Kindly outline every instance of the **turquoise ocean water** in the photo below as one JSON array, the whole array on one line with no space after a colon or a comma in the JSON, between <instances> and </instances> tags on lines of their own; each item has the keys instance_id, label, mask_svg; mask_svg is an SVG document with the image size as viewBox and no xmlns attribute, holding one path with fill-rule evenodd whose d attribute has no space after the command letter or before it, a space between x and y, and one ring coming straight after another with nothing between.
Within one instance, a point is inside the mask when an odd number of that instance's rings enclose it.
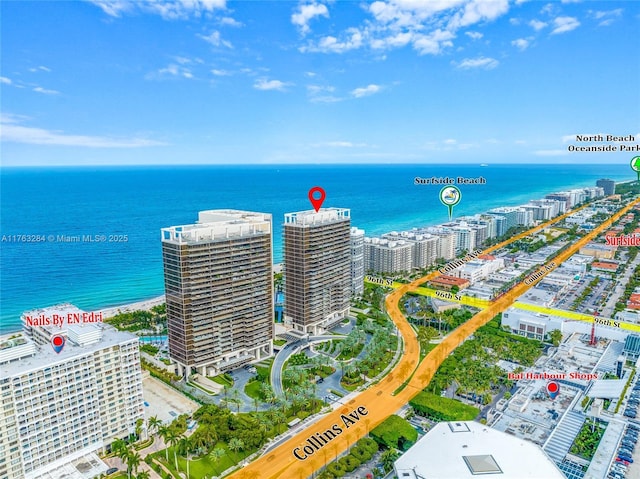
<instances>
[{"instance_id":1,"label":"turquoise ocean water","mask_svg":"<svg viewBox=\"0 0 640 479\"><path fill-rule=\"evenodd\" d=\"M274 262L281 261L281 225L284 213L312 208L306 195L312 186L322 186L326 192L325 206L351 208L352 225L365 229L367 236L448 221L447 209L437 199L441 186L414 185L414 177L485 177L486 185L461 185L462 200L454 209L454 216L479 213L498 206L516 206L554 191L582 186L594 186L597 179L606 177L619 181L635 179L628 165L412 165L205 166L80 168L0 168L0 235L6 237L16 235L67 236L84 235L127 236L127 242L69 242L49 241L30 243L5 241L0 244L0 333L20 329L20 315L23 311L68 301L87 311L163 295L163 280L159 228L195 222L199 210L224 208L243 209L272 213L274 220Z\"/></svg>"}]
</instances>

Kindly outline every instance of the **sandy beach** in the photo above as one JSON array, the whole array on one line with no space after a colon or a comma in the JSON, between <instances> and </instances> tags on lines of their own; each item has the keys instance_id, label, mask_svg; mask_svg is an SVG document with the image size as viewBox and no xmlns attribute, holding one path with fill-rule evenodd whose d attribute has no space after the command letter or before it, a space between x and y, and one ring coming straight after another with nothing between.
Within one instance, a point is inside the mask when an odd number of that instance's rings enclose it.
<instances>
[{"instance_id":1,"label":"sandy beach","mask_svg":"<svg viewBox=\"0 0 640 479\"><path fill-rule=\"evenodd\" d=\"M106 318L112 317L120 313L124 313L129 312L140 310L149 310L153 307L165 303L165 296L163 295L155 298L137 302L102 309L103 317Z\"/></svg>"}]
</instances>

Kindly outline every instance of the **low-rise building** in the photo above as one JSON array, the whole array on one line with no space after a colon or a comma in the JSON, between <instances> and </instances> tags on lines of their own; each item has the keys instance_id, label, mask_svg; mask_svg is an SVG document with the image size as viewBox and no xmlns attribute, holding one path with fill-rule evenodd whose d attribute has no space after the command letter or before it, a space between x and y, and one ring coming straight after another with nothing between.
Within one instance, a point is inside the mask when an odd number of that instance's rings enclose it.
<instances>
[{"instance_id":1,"label":"low-rise building","mask_svg":"<svg viewBox=\"0 0 640 479\"><path fill-rule=\"evenodd\" d=\"M422 438L394 463L394 469L397 477L401 479L424 479L428 478L449 479L469 479L480 476L500 477L502 479L561 479L565 477L539 446L530 442L472 421L464 422L442 422L437 424Z\"/></svg>"}]
</instances>

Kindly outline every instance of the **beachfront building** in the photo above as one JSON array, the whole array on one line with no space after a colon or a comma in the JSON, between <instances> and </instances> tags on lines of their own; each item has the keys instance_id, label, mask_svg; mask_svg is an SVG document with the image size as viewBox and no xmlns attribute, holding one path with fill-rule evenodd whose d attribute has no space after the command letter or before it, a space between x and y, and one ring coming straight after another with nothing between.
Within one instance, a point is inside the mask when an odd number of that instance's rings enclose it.
<instances>
[{"instance_id":1,"label":"beachfront building","mask_svg":"<svg viewBox=\"0 0 640 479\"><path fill-rule=\"evenodd\" d=\"M392 240L384 238L365 238L365 263L369 271L380 274L403 273L410 272L413 268L413 261L414 243L403 240L405 239Z\"/></svg>"},{"instance_id":2,"label":"beachfront building","mask_svg":"<svg viewBox=\"0 0 640 479\"><path fill-rule=\"evenodd\" d=\"M603 190L604 195L609 196L613 195L615 192L615 181L610 179L600 179L596 181L596 185L597 187L601 187Z\"/></svg>"},{"instance_id":3,"label":"beachfront building","mask_svg":"<svg viewBox=\"0 0 640 479\"><path fill-rule=\"evenodd\" d=\"M393 464L396 477L404 479L421 479L428 478L451 479L460 479L489 476L504 479L562 479L566 477L538 445L473 421L463 422L441 422L436 425Z\"/></svg>"},{"instance_id":4,"label":"beachfront building","mask_svg":"<svg viewBox=\"0 0 640 479\"><path fill-rule=\"evenodd\" d=\"M65 325L62 334L56 326L55 333L66 335L66 342L61 352L56 353L50 344L37 344L27 331L0 337L0 392L3 407L0 415L0 477L8 479L62 478L75 479L90 479L103 474L108 468L96 454L102 452L115 440L135 433L137 420L144 419L144 409L138 338L134 335L97 324ZM39 311L50 317L46 309Z\"/></svg>"},{"instance_id":5,"label":"beachfront building","mask_svg":"<svg viewBox=\"0 0 640 479\"><path fill-rule=\"evenodd\" d=\"M188 375L194 370L205 376L214 375L251 361L272 355L273 319L272 224L271 214L234 210L211 210L199 212L197 224L167 227L161 230L170 357L178 364L178 373Z\"/></svg>"},{"instance_id":6,"label":"beachfront building","mask_svg":"<svg viewBox=\"0 0 640 479\"><path fill-rule=\"evenodd\" d=\"M437 258L448 260L455 258L456 235L447 229L446 229L441 226L433 226L418 230L422 234L429 234L438 238L437 249Z\"/></svg>"},{"instance_id":7,"label":"beachfront building","mask_svg":"<svg viewBox=\"0 0 640 479\"><path fill-rule=\"evenodd\" d=\"M352 226L350 231L351 245L351 294L354 296L361 296L364 290L364 274L365 270L364 261L364 230Z\"/></svg>"},{"instance_id":8,"label":"beachfront building","mask_svg":"<svg viewBox=\"0 0 640 479\"><path fill-rule=\"evenodd\" d=\"M285 214L283 230L283 260L285 287L285 305L284 310L285 324L305 333L316 334L335 325L347 316L350 307L351 285L351 237L350 210L342 208L323 208L318 211L309 210Z\"/></svg>"}]
</instances>

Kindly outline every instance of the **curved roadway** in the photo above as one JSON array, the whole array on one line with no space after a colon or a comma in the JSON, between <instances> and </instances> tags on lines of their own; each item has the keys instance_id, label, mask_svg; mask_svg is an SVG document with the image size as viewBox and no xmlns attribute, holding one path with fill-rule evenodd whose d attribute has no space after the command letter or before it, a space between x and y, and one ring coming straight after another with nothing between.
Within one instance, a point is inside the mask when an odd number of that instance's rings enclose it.
<instances>
[{"instance_id":1,"label":"curved roadway","mask_svg":"<svg viewBox=\"0 0 640 479\"><path fill-rule=\"evenodd\" d=\"M298 347L305 347L315 342L321 342L329 340L342 339L346 337L342 335L320 335L316 336L312 336L307 339L296 341L293 343L286 344L278 353L275 357L271 370L270 379L271 385L275 395L278 397L284 395L282 380L282 369L286 361L295 351Z\"/></svg>"},{"instance_id":2,"label":"curved roadway","mask_svg":"<svg viewBox=\"0 0 640 479\"><path fill-rule=\"evenodd\" d=\"M426 386L446 357L475 331L509 306L521 295L541 280L543 276L528 284L522 282L451 333L418 364L420 350L415 333L400 311L398 304L403 295L440 274L436 271L424 277L403 286L389 294L385 301L387 311L402 335L405 346L405 352L394 370L380 382L360 394L344 406L328 414L275 449L257 459L228 477L235 479L305 479L351 446L389 416L393 414ZM551 271L624 214L640 200L635 200L548 263ZM337 424L343 432L302 461L293 455L294 449L304 447L308 438L331 429ZM569 213L563 215L487 249L486 254L565 218ZM342 415L351 414L359 407L363 407L368 412L347 429ZM397 395L393 393L411 376L406 387Z\"/></svg>"}]
</instances>

